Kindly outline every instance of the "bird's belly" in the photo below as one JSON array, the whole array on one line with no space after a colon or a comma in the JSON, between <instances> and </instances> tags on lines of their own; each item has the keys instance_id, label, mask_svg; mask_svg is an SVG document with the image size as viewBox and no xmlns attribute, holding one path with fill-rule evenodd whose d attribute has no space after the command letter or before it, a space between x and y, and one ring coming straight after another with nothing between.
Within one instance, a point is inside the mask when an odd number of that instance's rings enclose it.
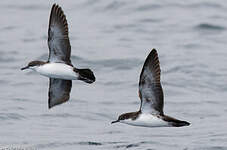
<instances>
[{"instance_id":1,"label":"bird's belly","mask_svg":"<svg viewBox=\"0 0 227 150\"><path fill-rule=\"evenodd\" d=\"M65 64L59 63L49 63L51 64L46 64L42 66L37 68L36 71L42 75L52 78L62 79L69 80L74 80L78 79L78 75L77 73L73 71L73 67Z\"/></svg>"},{"instance_id":2,"label":"bird's belly","mask_svg":"<svg viewBox=\"0 0 227 150\"><path fill-rule=\"evenodd\" d=\"M134 120L130 120L132 119L122 121L122 123L124 123L135 126L150 127L167 127L171 125L167 124L169 123L157 117L150 114L146 115L142 114L136 119Z\"/></svg>"}]
</instances>

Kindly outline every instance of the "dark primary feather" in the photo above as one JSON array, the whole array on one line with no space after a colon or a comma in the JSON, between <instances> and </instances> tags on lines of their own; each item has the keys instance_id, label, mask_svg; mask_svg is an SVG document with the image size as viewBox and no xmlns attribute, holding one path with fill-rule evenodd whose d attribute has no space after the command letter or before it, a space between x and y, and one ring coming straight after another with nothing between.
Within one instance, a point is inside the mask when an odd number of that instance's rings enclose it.
<instances>
[{"instance_id":1,"label":"dark primary feather","mask_svg":"<svg viewBox=\"0 0 227 150\"><path fill-rule=\"evenodd\" d=\"M68 26L66 18L63 11L60 6L59 6L55 4L52 7L50 16L48 34L48 40L49 52L49 56L48 61L51 62L62 62L71 65L71 59L70 61L71 52L71 48L69 39L68 34Z\"/></svg>"},{"instance_id":2,"label":"dark primary feather","mask_svg":"<svg viewBox=\"0 0 227 150\"><path fill-rule=\"evenodd\" d=\"M69 100L70 96L71 89L72 85L72 81L71 80L67 80L57 79L50 78L49 85L49 98L48 100L49 108L51 108L56 105L61 104Z\"/></svg>"},{"instance_id":3,"label":"dark primary feather","mask_svg":"<svg viewBox=\"0 0 227 150\"><path fill-rule=\"evenodd\" d=\"M170 122L168 123L175 127L189 126L191 124L189 122L176 119L172 117L165 115L160 117L165 121Z\"/></svg>"},{"instance_id":4,"label":"dark primary feather","mask_svg":"<svg viewBox=\"0 0 227 150\"><path fill-rule=\"evenodd\" d=\"M153 49L148 56L145 61L142 71L140 75L139 88L139 94L141 101L140 111L145 112L157 115L163 115L163 92L162 87L160 81L160 73L161 73L158 56L157 51L154 49Z\"/></svg>"}]
</instances>

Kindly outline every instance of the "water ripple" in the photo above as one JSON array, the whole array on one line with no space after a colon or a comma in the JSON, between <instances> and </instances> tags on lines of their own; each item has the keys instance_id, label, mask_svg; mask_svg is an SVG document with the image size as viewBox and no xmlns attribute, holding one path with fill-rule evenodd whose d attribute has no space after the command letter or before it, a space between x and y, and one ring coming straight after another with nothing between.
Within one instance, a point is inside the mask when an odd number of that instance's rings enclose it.
<instances>
[{"instance_id":1,"label":"water ripple","mask_svg":"<svg viewBox=\"0 0 227 150\"><path fill-rule=\"evenodd\" d=\"M100 143L100 142L89 141L85 141L87 142L81 141L83 142L54 142L42 144L38 144L34 146L35 148L39 149L50 148L54 148L67 146L80 145L96 146L100 146L104 144Z\"/></svg>"},{"instance_id":2,"label":"water ripple","mask_svg":"<svg viewBox=\"0 0 227 150\"><path fill-rule=\"evenodd\" d=\"M16 113L0 113L0 120L21 120L25 118L23 115L20 115Z\"/></svg>"},{"instance_id":3,"label":"water ripple","mask_svg":"<svg viewBox=\"0 0 227 150\"><path fill-rule=\"evenodd\" d=\"M80 142L77 144L82 145L91 145L98 146L103 144L98 142L93 142L90 141L86 142Z\"/></svg>"},{"instance_id":4,"label":"water ripple","mask_svg":"<svg viewBox=\"0 0 227 150\"><path fill-rule=\"evenodd\" d=\"M78 115L66 113L60 113L58 114L44 114L40 115L41 117L54 118L52 117L57 118L77 118L80 116Z\"/></svg>"},{"instance_id":5,"label":"water ripple","mask_svg":"<svg viewBox=\"0 0 227 150\"><path fill-rule=\"evenodd\" d=\"M135 11L143 12L144 11L152 11L158 9L159 9L163 6L159 4L147 4L149 5L145 5L137 7Z\"/></svg>"},{"instance_id":6,"label":"water ripple","mask_svg":"<svg viewBox=\"0 0 227 150\"><path fill-rule=\"evenodd\" d=\"M218 25L211 24L207 23L202 23L200 24L196 26L195 25L195 29L200 30L215 31L221 31L225 30L225 27Z\"/></svg>"},{"instance_id":7,"label":"water ripple","mask_svg":"<svg viewBox=\"0 0 227 150\"><path fill-rule=\"evenodd\" d=\"M115 12L118 8L119 9L125 5L127 3L120 1L114 1L112 2L105 7L104 9L105 11L109 11L114 10Z\"/></svg>"}]
</instances>

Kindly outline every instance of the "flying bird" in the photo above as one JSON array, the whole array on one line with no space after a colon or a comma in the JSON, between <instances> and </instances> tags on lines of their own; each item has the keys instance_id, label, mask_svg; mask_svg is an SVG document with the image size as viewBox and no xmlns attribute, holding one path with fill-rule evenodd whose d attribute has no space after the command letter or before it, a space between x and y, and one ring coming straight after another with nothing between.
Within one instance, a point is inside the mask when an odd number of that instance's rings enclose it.
<instances>
[{"instance_id":1,"label":"flying bird","mask_svg":"<svg viewBox=\"0 0 227 150\"><path fill-rule=\"evenodd\" d=\"M188 126L191 124L190 123L186 121L182 121L169 116L165 115L163 110L164 102L163 104L164 99L163 92L160 80L161 71L157 52L154 48L150 53L146 59L140 75L139 86L139 96L141 101L139 110L135 112L125 113L119 116L117 120L112 122L112 123L116 123L118 122L127 124L135 126L150 127L177 127Z\"/></svg>"},{"instance_id":2,"label":"flying bird","mask_svg":"<svg viewBox=\"0 0 227 150\"><path fill-rule=\"evenodd\" d=\"M70 93L72 85L72 80L81 80L89 84L95 82L95 77L93 73L90 69L86 68L87 69L81 69L74 67L70 59L71 55L71 47L68 34L68 24L64 13L61 7L54 3L51 10L49 22L48 37L49 57L46 62L42 61L30 61L26 67L21 68L21 70L30 69L44 76L49 77L49 94L48 103L49 109L56 105L61 104L69 100L70 96Z\"/></svg>"}]
</instances>

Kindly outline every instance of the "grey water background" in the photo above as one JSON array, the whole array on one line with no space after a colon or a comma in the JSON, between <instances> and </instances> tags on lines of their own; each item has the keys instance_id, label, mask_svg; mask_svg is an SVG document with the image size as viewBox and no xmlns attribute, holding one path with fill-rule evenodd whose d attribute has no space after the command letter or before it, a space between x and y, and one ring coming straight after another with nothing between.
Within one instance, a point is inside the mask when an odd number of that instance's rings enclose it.
<instances>
[{"instance_id":1,"label":"grey water background","mask_svg":"<svg viewBox=\"0 0 227 150\"><path fill-rule=\"evenodd\" d=\"M0 69L0 148L7 147L15 147L34 148L40 150L60 150L64 149L71 150L79 149L96 150L126 149L147 150L227 150L227 144L227 55L227 3L223 0L216 1L210 0L192 0L188 1L166 0L154 1L142 0L138 1L124 0L78 0L56 1L38 0L40 1L22 0L18 1L12 0L0 0ZM69 25L69 33L72 49L72 63L78 67L89 67L94 71L97 79L94 84L89 85L79 81L73 81L70 101L66 103L49 110L47 106L48 92L48 78L36 74L28 71L19 70L30 61L39 59L46 60L48 55L47 38L47 31L50 9L54 2L58 3L64 9ZM168 115L191 122L191 126L179 128L149 128L135 127L122 124L109 124L122 113L138 110L140 102L138 95L138 82L143 63L152 48L156 48L158 50L162 73L161 79L163 86L165 98L164 112Z\"/></svg>"}]
</instances>

